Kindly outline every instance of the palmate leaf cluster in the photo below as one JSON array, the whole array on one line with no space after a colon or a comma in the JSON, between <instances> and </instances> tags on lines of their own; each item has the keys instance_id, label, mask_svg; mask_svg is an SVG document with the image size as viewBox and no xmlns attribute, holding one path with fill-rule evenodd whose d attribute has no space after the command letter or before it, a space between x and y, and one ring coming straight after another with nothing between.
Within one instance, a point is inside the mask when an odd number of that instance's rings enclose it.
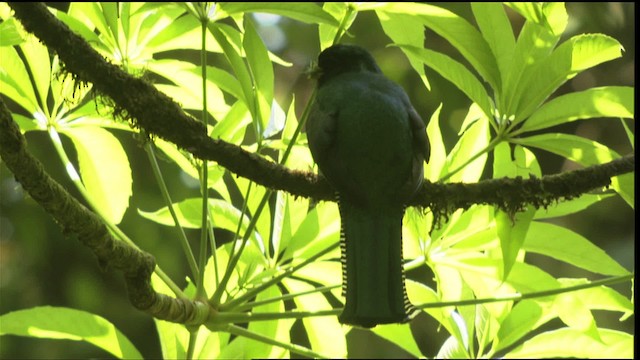
<instances>
[{"instance_id":1,"label":"palmate leaf cluster","mask_svg":"<svg viewBox=\"0 0 640 360\"><path fill-rule=\"evenodd\" d=\"M494 178L543 176L533 149L545 150L585 166L608 162L621 156L605 145L586 138L554 131L558 124L593 118L633 119L633 87L603 86L550 98L561 85L583 71L623 55L617 40L602 34L581 34L560 42L569 20L563 3L472 3L471 7L477 27L453 12L433 5L408 3L375 4L249 3L192 4L150 3L72 3L67 12L52 10L56 16L113 63L136 75L155 79L155 86L195 115L208 118L210 136L250 150L293 169L308 171L313 165L300 124L293 100L286 108L274 97L274 67L291 65L268 51L258 33L251 13L272 13L316 26L322 49L343 39L360 12L374 12L392 44L402 50L428 90L427 66L458 87L472 102L454 148L446 149L440 129L439 107L429 119L427 131L433 149L424 177L433 182L478 182L487 167ZM410 207L404 220L404 245L407 270L430 267L438 286L431 287L417 279L407 280L408 297L434 318L449 335L437 354L424 354L408 325L384 325L372 330L375 335L389 340L415 357L632 357L633 335L597 325L592 310L619 311L625 319L633 313L633 303L608 285L599 285L542 297L483 302L517 294L532 294L592 283L598 276L630 277L630 272L582 235L542 220L574 214L615 194L586 194L544 209L529 208L514 215L485 204L457 211L436 227L432 215ZM203 230L214 250L205 265L200 286L194 258L187 295L205 294L220 312L214 325L190 332L182 325L155 320L165 358L290 357L292 352L313 357L347 357L346 333L351 330L336 322L340 297L339 217L336 205L272 191L241 177L229 176L224 168L212 162L204 163L172 144L155 137L153 146L211 193L204 207L202 197L180 200L153 211L138 210L138 221L151 221L170 226ZM0 78L2 95L20 107L12 114L22 131L47 131L73 180L103 221L116 227L129 205L133 179L128 157L111 129L140 133L112 115L115 105L91 92L92 84L77 84L53 54L23 29L2 4ZM140 357L138 351L112 324L98 316L67 308L39 307L2 315L1 334L83 340L122 358ZM525 261L527 252L543 255L591 272L594 279L559 278ZM466 59L464 64L425 45L425 26L446 40ZM207 52L221 54L227 63L206 66L174 56L180 50L201 50L205 44ZM633 208L634 194L633 173L613 178L611 188ZM300 318L309 344L292 344L290 331ZM211 228L229 230L235 240L224 245L216 244ZM79 161L69 161L58 134L71 138ZM512 12L525 19L522 29L514 31L506 13ZM556 317L564 325L549 331L532 333ZM153 277L156 291L175 295L161 278ZM466 306L455 301L481 299Z\"/></svg>"}]
</instances>

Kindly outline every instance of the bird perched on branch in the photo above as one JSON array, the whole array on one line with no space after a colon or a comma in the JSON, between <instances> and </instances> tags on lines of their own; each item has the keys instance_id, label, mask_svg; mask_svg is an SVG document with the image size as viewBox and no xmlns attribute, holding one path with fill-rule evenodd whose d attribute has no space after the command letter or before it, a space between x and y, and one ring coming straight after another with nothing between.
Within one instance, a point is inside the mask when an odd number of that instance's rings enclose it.
<instances>
[{"instance_id":1,"label":"bird perched on branch","mask_svg":"<svg viewBox=\"0 0 640 360\"><path fill-rule=\"evenodd\" d=\"M361 47L349 45L335 45L324 50L319 56L317 66L311 73L317 80L317 93L306 125L309 147L320 171L337 191L341 218L341 240L343 279L343 295L346 299L344 309L338 320L342 323L369 328L379 324L407 322L417 313L406 296L402 258L402 220L406 202L421 185L423 177L423 164L429 157L429 146L424 123L411 104L407 95L402 88L384 76L372 56Z\"/></svg>"}]
</instances>

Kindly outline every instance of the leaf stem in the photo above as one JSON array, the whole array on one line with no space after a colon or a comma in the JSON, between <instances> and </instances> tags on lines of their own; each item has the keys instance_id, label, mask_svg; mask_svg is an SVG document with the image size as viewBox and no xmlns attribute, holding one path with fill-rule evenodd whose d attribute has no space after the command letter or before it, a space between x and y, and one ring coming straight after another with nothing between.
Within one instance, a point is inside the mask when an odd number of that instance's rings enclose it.
<instances>
[{"instance_id":1,"label":"leaf stem","mask_svg":"<svg viewBox=\"0 0 640 360\"><path fill-rule=\"evenodd\" d=\"M277 346L298 354L312 358L330 358L329 356L323 355L313 351L313 350L294 344L282 342L274 339L251 331L238 326L233 325L229 325L223 329L233 335L246 337L247 338L265 343L271 345Z\"/></svg>"}]
</instances>

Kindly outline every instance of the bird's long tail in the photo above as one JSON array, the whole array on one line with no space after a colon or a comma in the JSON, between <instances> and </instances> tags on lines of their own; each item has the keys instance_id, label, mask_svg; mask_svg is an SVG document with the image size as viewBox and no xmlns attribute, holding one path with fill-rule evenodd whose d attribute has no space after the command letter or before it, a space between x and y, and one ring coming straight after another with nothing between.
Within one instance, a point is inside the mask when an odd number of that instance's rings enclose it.
<instances>
[{"instance_id":1,"label":"bird's long tail","mask_svg":"<svg viewBox=\"0 0 640 360\"><path fill-rule=\"evenodd\" d=\"M407 322L416 314L416 310L409 301L406 293L404 281L405 279L402 264L402 220L404 209L401 205L392 208L374 209L362 208L345 201L340 201L340 209L342 222L341 243L343 278L343 295L346 299L344 310L339 317L339 322L369 328L378 324Z\"/></svg>"}]
</instances>

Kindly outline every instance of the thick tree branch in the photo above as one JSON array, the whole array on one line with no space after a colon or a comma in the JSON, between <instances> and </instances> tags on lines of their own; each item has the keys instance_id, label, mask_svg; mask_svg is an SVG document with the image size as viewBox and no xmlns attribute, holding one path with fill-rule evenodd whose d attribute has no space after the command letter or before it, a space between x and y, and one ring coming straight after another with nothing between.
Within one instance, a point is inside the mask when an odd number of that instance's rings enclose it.
<instances>
[{"instance_id":1,"label":"thick tree branch","mask_svg":"<svg viewBox=\"0 0 640 360\"><path fill-rule=\"evenodd\" d=\"M81 204L60 185L47 174L40 162L27 152L25 140L4 102L0 99L0 156L22 186L56 221L62 228L64 234L75 236L95 254L103 268L113 267L123 272L130 301L137 308L157 318L180 323L189 323L197 321L198 311L204 305L185 299L177 299L155 292L151 285L151 275L155 267L155 259L149 254L134 248L121 241L113 238L100 218Z\"/></svg>"},{"instance_id":2,"label":"thick tree branch","mask_svg":"<svg viewBox=\"0 0 640 360\"><path fill-rule=\"evenodd\" d=\"M293 171L232 144L208 137L203 124L186 113L177 103L144 80L134 77L107 61L82 38L73 32L53 15L43 3L29 3L18 2L9 4L15 10L15 17L21 21L26 30L34 34L50 49L56 52L67 70L73 74L77 80L91 83L97 92L113 99L121 115L132 120L136 127L143 128L148 133L165 139L190 152L198 158L214 161L237 175L251 179L267 187L279 190L285 190L295 194L323 199L333 198L333 192L327 182L311 173Z\"/></svg>"},{"instance_id":3,"label":"thick tree branch","mask_svg":"<svg viewBox=\"0 0 640 360\"><path fill-rule=\"evenodd\" d=\"M233 173L275 190L283 190L292 194L322 200L334 200L333 190L324 178L308 172L294 171L227 142L210 138L206 135L204 125L184 112L177 103L145 81L134 77L108 62L85 41L52 15L43 3L9 3L26 29L36 35L48 47L56 52L68 71L74 74L78 80L92 83L97 91L113 99L119 110L147 132L165 139L190 152L198 158L215 161ZM459 208L466 208L475 203L492 204L509 211L520 209L527 203L543 206L564 198L570 198L593 189L609 185L610 177L634 171L634 157L630 156L614 162L603 170L588 168L579 172L527 180L511 179L500 179L481 182L477 184L434 184L427 181L408 205L432 208L438 215L444 215Z\"/></svg>"}]
</instances>

